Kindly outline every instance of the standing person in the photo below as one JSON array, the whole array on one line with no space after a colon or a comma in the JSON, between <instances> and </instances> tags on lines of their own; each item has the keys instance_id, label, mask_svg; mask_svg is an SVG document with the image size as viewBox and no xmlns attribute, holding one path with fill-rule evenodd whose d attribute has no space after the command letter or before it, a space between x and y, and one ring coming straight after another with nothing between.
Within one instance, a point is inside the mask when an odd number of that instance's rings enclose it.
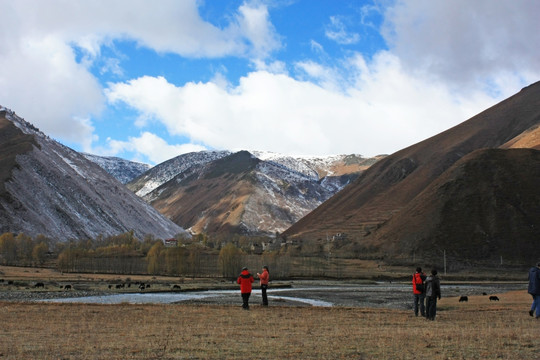
<instances>
[{"instance_id":1,"label":"standing person","mask_svg":"<svg viewBox=\"0 0 540 360\"><path fill-rule=\"evenodd\" d=\"M267 289L268 288L269 276L268 266L264 265L262 270L263 270L262 274L257 273L258 278L259 277L262 296L262 305L264 306L268 306Z\"/></svg>"},{"instance_id":2,"label":"standing person","mask_svg":"<svg viewBox=\"0 0 540 360\"><path fill-rule=\"evenodd\" d=\"M532 295L533 301L531 308L529 312L530 316L534 316L534 312L536 311L536 319L540 319L540 261L536 267L532 267L529 271L529 275L528 278L529 282L528 287L528 293Z\"/></svg>"},{"instance_id":3,"label":"standing person","mask_svg":"<svg viewBox=\"0 0 540 360\"><path fill-rule=\"evenodd\" d=\"M249 298L251 294L252 290L252 284L254 280L253 276L249 272L247 267L243 267L242 271L237 280L237 283L240 284L241 295L243 300L242 308L245 310L249 310Z\"/></svg>"},{"instance_id":4,"label":"standing person","mask_svg":"<svg viewBox=\"0 0 540 360\"><path fill-rule=\"evenodd\" d=\"M422 271L421 267L416 267L416 273L412 276L413 291L413 295L414 299L413 300L414 310L415 316L418 316L419 308L420 308L421 317L425 317L425 304L424 306L425 294L424 282L426 279L426 275Z\"/></svg>"},{"instance_id":5,"label":"standing person","mask_svg":"<svg viewBox=\"0 0 540 360\"><path fill-rule=\"evenodd\" d=\"M440 281L437 275L437 270L433 269L430 276L427 277L425 283L426 308L426 318L429 320L435 320L436 313L437 299L441 299Z\"/></svg>"}]
</instances>

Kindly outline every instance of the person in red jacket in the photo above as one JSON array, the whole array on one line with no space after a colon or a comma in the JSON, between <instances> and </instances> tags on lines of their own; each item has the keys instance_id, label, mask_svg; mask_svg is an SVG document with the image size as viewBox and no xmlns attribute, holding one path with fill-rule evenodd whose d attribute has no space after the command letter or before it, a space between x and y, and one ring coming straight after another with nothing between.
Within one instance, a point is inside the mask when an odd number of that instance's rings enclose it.
<instances>
[{"instance_id":1,"label":"person in red jacket","mask_svg":"<svg viewBox=\"0 0 540 360\"><path fill-rule=\"evenodd\" d=\"M418 316L419 304L420 306L420 312L422 317L426 316L425 315L425 303L424 305L425 298L425 294L424 283L426 279L426 274L421 271L423 270L419 267L417 267L416 272L412 277L413 293L413 307L415 316Z\"/></svg>"},{"instance_id":2,"label":"person in red jacket","mask_svg":"<svg viewBox=\"0 0 540 360\"><path fill-rule=\"evenodd\" d=\"M262 298L262 305L264 306L268 306L267 289L268 288L269 276L268 266L264 265L262 274L257 273L258 278L259 276L261 290Z\"/></svg>"},{"instance_id":3,"label":"person in red jacket","mask_svg":"<svg viewBox=\"0 0 540 360\"><path fill-rule=\"evenodd\" d=\"M237 280L237 282L240 286L241 295L243 300L243 304L242 306L244 310L249 310L249 298L251 294L252 290L252 284L254 280L253 276L249 272L247 267L243 267L242 271Z\"/></svg>"}]
</instances>

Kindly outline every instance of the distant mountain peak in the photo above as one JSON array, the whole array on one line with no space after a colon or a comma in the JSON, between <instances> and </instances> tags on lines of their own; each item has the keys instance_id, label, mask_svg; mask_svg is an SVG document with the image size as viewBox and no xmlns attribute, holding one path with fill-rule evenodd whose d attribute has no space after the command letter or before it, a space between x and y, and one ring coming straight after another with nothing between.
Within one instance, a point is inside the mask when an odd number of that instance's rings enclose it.
<instances>
[{"instance_id":1,"label":"distant mountain peak","mask_svg":"<svg viewBox=\"0 0 540 360\"><path fill-rule=\"evenodd\" d=\"M184 154L156 166L128 184L128 187L178 224L195 232L234 232L253 235L267 235L282 231L342 188L378 159L365 159L358 155L344 155L328 157L296 157L274 153L254 151L217 151Z\"/></svg>"},{"instance_id":2,"label":"distant mountain peak","mask_svg":"<svg viewBox=\"0 0 540 360\"><path fill-rule=\"evenodd\" d=\"M148 164L126 160L118 157L113 157L101 156L85 153L81 153L84 157L100 166L110 174L122 183L125 184L136 178L145 172L149 170L152 166Z\"/></svg>"}]
</instances>

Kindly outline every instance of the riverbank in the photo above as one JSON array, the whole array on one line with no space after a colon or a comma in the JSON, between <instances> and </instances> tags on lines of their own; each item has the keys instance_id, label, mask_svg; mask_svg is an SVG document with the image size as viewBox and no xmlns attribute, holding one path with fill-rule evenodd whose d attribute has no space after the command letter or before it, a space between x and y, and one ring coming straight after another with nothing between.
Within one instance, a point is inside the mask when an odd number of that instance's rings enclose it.
<instances>
[{"instance_id":1,"label":"riverbank","mask_svg":"<svg viewBox=\"0 0 540 360\"><path fill-rule=\"evenodd\" d=\"M406 310L412 307L410 284L383 283L373 284L361 284L357 283L314 281L307 282L297 281L278 288L271 285L268 290L268 295L271 306L306 306L380 308ZM122 291L118 292L80 291L76 290L54 291L28 289L24 290L0 291L0 301L22 302L35 301L45 301L63 303L109 304L181 304L204 305L236 305L240 303L240 294L237 286L233 289L208 289L193 291ZM442 285L443 298L455 298L463 296L477 296L487 303L490 296L504 297L504 294L512 291L525 289L525 284L485 284L460 284ZM256 305L262 303L260 289L254 287L249 303Z\"/></svg>"},{"instance_id":2,"label":"riverbank","mask_svg":"<svg viewBox=\"0 0 540 360\"><path fill-rule=\"evenodd\" d=\"M117 303L121 302L132 303L164 303L220 305L234 305L239 303L238 285L234 282L215 278L186 278L159 276L139 276L125 277L109 274L64 274L51 269L0 267L0 301L18 302L52 300L71 302ZM384 308L405 310L411 308L411 294L410 283L405 281L335 280L305 280L271 281L268 293L271 303L275 306L331 306ZM446 281L443 276L442 283L443 297L451 297L479 295L485 294L485 302L489 295L527 288L526 283L513 281L503 282L477 281ZM251 299L252 303L257 304L261 302L260 293L256 281Z\"/></svg>"}]
</instances>

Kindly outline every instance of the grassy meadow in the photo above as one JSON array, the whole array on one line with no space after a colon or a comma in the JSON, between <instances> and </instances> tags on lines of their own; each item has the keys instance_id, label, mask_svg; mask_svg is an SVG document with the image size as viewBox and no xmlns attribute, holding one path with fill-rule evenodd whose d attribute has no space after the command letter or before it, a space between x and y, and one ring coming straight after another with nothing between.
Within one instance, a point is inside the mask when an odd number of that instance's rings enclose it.
<instances>
[{"instance_id":1,"label":"grassy meadow","mask_svg":"<svg viewBox=\"0 0 540 360\"><path fill-rule=\"evenodd\" d=\"M296 359L538 359L539 350L540 322L529 316L530 296L523 291L498 294L500 302L490 302L483 296L470 296L468 303L458 303L458 298L443 298L439 303L439 311L436 322L414 317L411 311L358 308L329 308L272 306L265 308L254 304L249 311L243 311L240 306L194 305L137 305L127 304L109 305L0 302L0 359Z\"/></svg>"}]
</instances>

